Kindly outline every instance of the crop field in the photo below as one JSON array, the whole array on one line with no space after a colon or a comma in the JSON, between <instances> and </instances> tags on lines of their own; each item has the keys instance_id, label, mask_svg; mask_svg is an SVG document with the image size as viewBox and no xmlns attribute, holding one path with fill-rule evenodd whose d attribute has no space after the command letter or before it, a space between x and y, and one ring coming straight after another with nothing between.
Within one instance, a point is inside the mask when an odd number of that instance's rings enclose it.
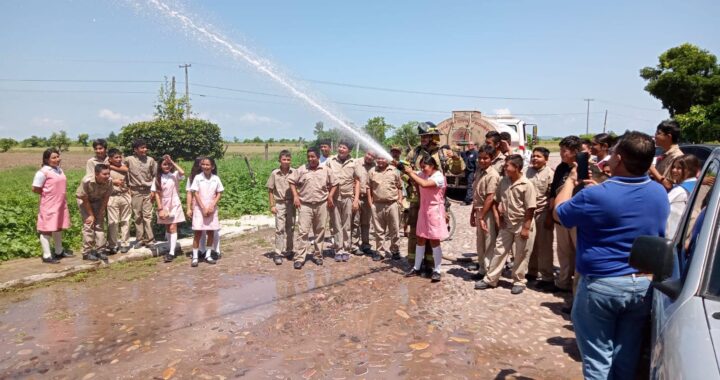
<instances>
[{"instance_id":1,"label":"crop field","mask_svg":"<svg viewBox=\"0 0 720 380\"><path fill-rule=\"evenodd\" d=\"M11 152L0 154L0 174L4 178L0 183L0 260L6 260L18 257L29 257L40 256L40 249L36 231L36 224L39 196L31 191L32 178L39 167L42 150ZM218 174L224 185L225 191L219 205L219 218L233 218L243 215L269 213L265 185L270 172L278 166L277 153L280 149L274 149L268 161L263 160L262 154L248 154L248 159L254 175L251 175L242 153L227 153L225 158L217 162ZM85 163L92 154L91 150L62 152L62 166L68 178L67 195L71 218L71 229L64 231L64 244L75 251L79 251L81 240L81 221L75 196L75 192L84 174ZM294 148L293 167L297 167L305 161L300 148ZM188 175L192 166L190 162L179 162ZM182 182L180 197L185 201L184 181ZM180 228L186 233L190 231L189 223ZM156 228L156 233L162 231Z\"/></svg>"}]
</instances>

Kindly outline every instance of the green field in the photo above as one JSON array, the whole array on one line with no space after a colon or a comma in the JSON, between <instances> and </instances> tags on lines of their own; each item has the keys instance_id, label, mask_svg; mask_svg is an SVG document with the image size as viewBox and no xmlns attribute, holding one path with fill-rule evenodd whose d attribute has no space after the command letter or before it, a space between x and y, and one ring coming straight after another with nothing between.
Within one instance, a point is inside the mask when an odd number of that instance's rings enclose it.
<instances>
[{"instance_id":1,"label":"green field","mask_svg":"<svg viewBox=\"0 0 720 380\"><path fill-rule=\"evenodd\" d=\"M0 182L0 239L0 261L20 257L28 257L41 256L36 230L37 209L40 197L31 191L31 183L38 166L24 166L0 170L4 180ZM249 155L249 161L254 174L254 181L250 174L244 159L239 153L228 153L224 159L218 161L218 174L224 185L225 191L219 205L220 218L233 218L248 214L260 214L269 212L267 205L267 194L265 184L270 172L278 166L276 153L281 149L276 149L271 155L269 160L265 161L262 154ZM81 222L75 197L75 193L85 169L69 168L64 170L68 179L67 195L71 218L71 228L64 233L64 244L78 253L81 241ZM293 166L297 166L304 162L304 155L299 148L294 148ZM188 175L190 171L191 163L179 162ZM185 196L183 180L180 194L184 205ZM189 231L189 223L182 227L182 231Z\"/></svg>"}]
</instances>

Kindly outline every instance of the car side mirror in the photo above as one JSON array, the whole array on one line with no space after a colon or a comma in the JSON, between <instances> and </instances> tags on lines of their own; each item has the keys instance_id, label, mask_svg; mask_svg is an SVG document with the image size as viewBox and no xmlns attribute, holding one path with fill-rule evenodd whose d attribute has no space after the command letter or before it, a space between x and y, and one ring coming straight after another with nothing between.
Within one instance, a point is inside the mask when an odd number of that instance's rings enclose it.
<instances>
[{"instance_id":1,"label":"car side mirror","mask_svg":"<svg viewBox=\"0 0 720 380\"><path fill-rule=\"evenodd\" d=\"M634 241L630 252L629 265L643 272L653 274L653 282L661 282L671 276L673 271L674 256L673 241L664 238L653 236L639 236Z\"/></svg>"}]
</instances>

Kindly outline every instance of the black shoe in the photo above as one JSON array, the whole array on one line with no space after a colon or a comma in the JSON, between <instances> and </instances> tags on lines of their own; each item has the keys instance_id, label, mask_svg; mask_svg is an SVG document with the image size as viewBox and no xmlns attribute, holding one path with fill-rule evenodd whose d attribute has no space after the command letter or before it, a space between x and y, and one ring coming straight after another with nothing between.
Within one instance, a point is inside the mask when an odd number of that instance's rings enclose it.
<instances>
[{"instance_id":1,"label":"black shoe","mask_svg":"<svg viewBox=\"0 0 720 380\"><path fill-rule=\"evenodd\" d=\"M92 261L97 261L99 260L95 253L93 252L89 252L91 253L83 254L83 260Z\"/></svg>"},{"instance_id":2,"label":"black shoe","mask_svg":"<svg viewBox=\"0 0 720 380\"><path fill-rule=\"evenodd\" d=\"M525 274L527 275L525 277L527 281L536 281L538 278L538 276L529 274Z\"/></svg>"},{"instance_id":3,"label":"black shoe","mask_svg":"<svg viewBox=\"0 0 720 380\"><path fill-rule=\"evenodd\" d=\"M106 254L101 252L98 252L96 255L98 259L107 262L108 260L108 258Z\"/></svg>"},{"instance_id":4,"label":"black shoe","mask_svg":"<svg viewBox=\"0 0 720 380\"><path fill-rule=\"evenodd\" d=\"M384 258L379 252L375 251L372 255L372 260L375 261L380 261L384 259Z\"/></svg>"},{"instance_id":5,"label":"black shoe","mask_svg":"<svg viewBox=\"0 0 720 380\"><path fill-rule=\"evenodd\" d=\"M164 261L165 263L169 263L173 261L175 256L169 253L164 256Z\"/></svg>"},{"instance_id":6,"label":"black shoe","mask_svg":"<svg viewBox=\"0 0 720 380\"><path fill-rule=\"evenodd\" d=\"M473 275L472 274L472 279L480 281L479 280L485 279L484 278L486 275L487 274L482 272L478 272Z\"/></svg>"},{"instance_id":7,"label":"black shoe","mask_svg":"<svg viewBox=\"0 0 720 380\"><path fill-rule=\"evenodd\" d=\"M182 256L183 254L183 253L182 249L179 244L175 247L174 251L174 255L177 256Z\"/></svg>"},{"instance_id":8,"label":"black shoe","mask_svg":"<svg viewBox=\"0 0 720 380\"><path fill-rule=\"evenodd\" d=\"M401 258L401 256L399 252L395 252L393 253L392 254L392 260L400 260Z\"/></svg>"},{"instance_id":9,"label":"black shoe","mask_svg":"<svg viewBox=\"0 0 720 380\"><path fill-rule=\"evenodd\" d=\"M483 290L487 289L492 288L492 286L482 280L476 282L474 288L475 289L479 290Z\"/></svg>"},{"instance_id":10,"label":"black shoe","mask_svg":"<svg viewBox=\"0 0 720 380\"><path fill-rule=\"evenodd\" d=\"M218 260L222 257L221 256L220 252L214 251L216 250L211 250L210 253L212 259L214 260Z\"/></svg>"},{"instance_id":11,"label":"black shoe","mask_svg":"<svg viewBox=\"0 0 720 380\"><path fill-rule=\"evenodd\" d=\"M128 253L131 248L131 246L129 245L120 247L119 252L123 254Z\"/></svg>"},{"instance_id":12,"label":"black shoe","mask_svg":"<svg viewBox=\"0 0 720 380\"><path fill-rule=\"evenodd\" d=\"M404 274L405 277L412 277L419 276L421 272L413 268Z\"/></svg>"},{"instance_id":13,"label":"black shoe","mask_svg":"<svg viewBox=\"0 0 720 380\"><path fill-rule=\"evenodd\" d=\"M198 259L192 259L191 263L191 267L198 267L199 264Z\"/></svg>"},{"instance_id":14,"label":"black shoe","mask_svg":"<svg viewBox=\"0 0 720 380\"><path fill-rule=\"evenodd\" d=\"M73 257L75 255L67 251L64 250L60 253L58 253L54 254L54 258L59 259Z\"/></svg>"},{"instance_id":15,"label":"black shoe","mask_svg":"<svg viewBox=\"0 0 720 380\"><path fill-rule=\"evenodd\" d=\"M314 257L312 260L316 265L321 266L323 265L323 261L322 257Z\"/></svg>"},{"instance_id":16,"label":"black shoe","mask_svg":"<svg viewBox=\"0 0 720 380\"><path fill-rule=\"evenodd\" d=\"M283 261L282 255L276 254L273 258L273 262L277 265L281 265Z\"/></svg>"},{"instance_id":17,"label":"black shoe","mask_svg":"<svg viewBox=\"0 0 720 380\"><path fill-rule=\"evenodd\" d=\"M478 264L473 262L473 263L468 264L466 268L469 271L477 271L479 270L479 266Z\"/></svg>"},{"instance_id":18,"label":"black shoe","mask_svg":"<svg viewBox=\"0 0 720 380\"><path fill-rule=\"evenodd\" d=\"M42 257L41 260L43 263L52 264L58 264L62 263L55 257L52 256L49 258Z\"/></svg>"},{"instance_id":19,"label":"black shoe","mask_svg":"<svg viewBox=\"0 0 720 380\"><path fill-rule=\"evenodd\" d=\"M106 250L106 254L109 255L113 255L117 254L117 250L113 247L114 248L107 248Z\"/></svg>"},{"instance_id":20,"label":"black shoe","mask_svg":"<svg viewBox=\"0 0 720 380\"><path fill-rule=\"evenodd\" d=\"M212 257L212 253L210 257L205 257L205 261L207 264L211 264L212 265L216 264L215 258L214 260Z\"/></svg>"},{"instance_id":21,"label":"black shoe","mask_svg":"<svg viewBox=\"0 0 720 380\"><path fill-rule=\"evenodd\" d=\"M295 261L293 265L294 269L302 269L304 263L300 261Z\"/></svg>"},{"instance_id":22,"label":"black shoe","mask_svg":"<svg viewBox=\"0 0 720 380\"><path fill-rule=\"evenodd\" d=\"M356 248L352 250L352 253L357 256L361 256L365 254L364 253L362 250Z\"/></svg>"},{"instance_id":23,"label":"black shoe","mask_svg":"<svg viewBox=\"0 0 720 380\"><path fill-rule=\"evenodd\" d=\"M525 290L525 286L515 285L511 287L511 294L516 295L520 294Z\"/></svg>"},{"instance_id":24,"label":"black shoe","mask_svg":"<svg viewBox=\"0 0 720 380\"><path fill-rule=\"evenodd\" d=\"M438 272L433 272L431 276L431 281L434 282L439 282L441 279L441 274Z\"/></svg>"}]
</instances>

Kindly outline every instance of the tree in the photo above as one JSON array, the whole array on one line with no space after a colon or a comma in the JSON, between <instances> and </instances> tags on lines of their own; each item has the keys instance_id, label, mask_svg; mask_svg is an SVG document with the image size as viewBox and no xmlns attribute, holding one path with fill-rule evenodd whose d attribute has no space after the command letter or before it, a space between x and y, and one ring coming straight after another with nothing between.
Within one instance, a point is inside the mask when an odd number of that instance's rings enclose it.
<instances>
[{"instance_id":1,"label":"tree","mask_svg":"<svg viewBox=\"0 0 720 380\"><path fill-rule=\"evenodd\" d=\"M394 135L390 138L390 143L393 145L398 145L407 147L411 148L417 146L419 143L419 137L417 133L417 125L420 124L416 121L410 121L395 129Z\"/></svg>"},{"instance_id":2,"label":"tree","mask_svg":"<svg viewBox=\"0 0 720 380\"><path fill-rule=\"evenodd\" d=\"M383 117L375 117L370 119L369 119L363 129L368 135L381 144L384 144L386 141L386 133L395 128L391 125L386 123Z\"/></svg>"},{"instance_id":3,"label":"tree","mask_svg":"<svg viewBox=\"0 0 720 380\"><path fill-rule=\"evenodd\" d=\"M86 133L81 133L83 134L79 134L77 139L79 144L83 146L84 147L88 147L89 143L89 135Z\"/></svg>"},{"instance_id":4,"label":"tree","mask_svg":"<svg viewBox=\"0 0 720 380\"><path fill-rule=\"evenodd\" d=\"M47 146L47 139L33 135L29 138L25 139L20 144L24 147L36 147Z\"/></svg>"},{"instance_id":5,"label":"tree","mask_svg":"<svg viewBox=\"0 0 720 380\"><path fill-rule=\"evenodd\" d=\"M167 153L174 159L179 159L191 161L200 156L208 156L217 159L222 158L224 153L224 146L219 127L215 124L201 119L187 119L185 120L157 120L134 123L123 127L118 137L120 145L124 147L127 154L132 153L130 148L133 140L140 138L145 140L149 149L148 155L159 157Z\"/></svg>"},{"instance_id":6,"label":"tree","mask_svg":"<svg viewBox=\"0 0 720 380\"><path fill-rule=\"evenodd\" d=\"M11 138L0 138L0 152L6 152L12 147L17 145L18 143L17 141Z\"/></svg>"},{"instance_id":7,"label":"tree","mask_svg":"<svg viewBox=\"0 0 720 380\"><path fill-rule=\"evenodd\" d=\"M640 70L640 76L649 82L644 89L662 102L664 108L668 110L671 116L688 113L693 105L707 106L715 102L720 96L720 66L718 66L716 56L689 43L686 43L668 50L659 56L659 64L654 67L646 67Z\"/></svg>"},{"instance_id":8,"label":"tree","mask_svg":"<svg viewBox=\"0 0 720 380\"><path fill-rule=\"evenodd\" d=\"M720 140L720 99L712 104L707 106L696 105L691 107L689 112L676 116L676 119L681 126L681 135L683 140L691 142L716 141Z\"/></svg>"},{"instance_id":9,"label":"tree","mask_svg":"<svg viewBox=\"0 0 720 380\"><path fill-rule=\"evenodd\" d=\"M169 86L166 76L165 83L161 84L156 105L155 106L156 110L154 115L157 120L169 120L174 121L183 120L187 108L189 104L189 99L184 96L178 98L175 88L175 82L173 77L172 84Z\"/></svg>"},{"instance_id":10,"label":"tree","mask_svg":"<svg viewBox=\"0 0 720 380\"><path fill-rule=\"evenodd\" d=\"M60 133L54 132L51 135L47 140L47 146L58 149L58 151L68 151L71 142L65 131L62 130L58 132Z\"/></svg>"},{"instance_id":11,"label":"tree","mask_svg":"<svg viewBox=\"0 0 720 380\"><path fill-rule=\"evenodd\" d=\"M108 144L112 145L116 145L119 143L118 136L113 132L115 131L111 131L106 140L107 140Z\"/></svg>"}]
</instances>

